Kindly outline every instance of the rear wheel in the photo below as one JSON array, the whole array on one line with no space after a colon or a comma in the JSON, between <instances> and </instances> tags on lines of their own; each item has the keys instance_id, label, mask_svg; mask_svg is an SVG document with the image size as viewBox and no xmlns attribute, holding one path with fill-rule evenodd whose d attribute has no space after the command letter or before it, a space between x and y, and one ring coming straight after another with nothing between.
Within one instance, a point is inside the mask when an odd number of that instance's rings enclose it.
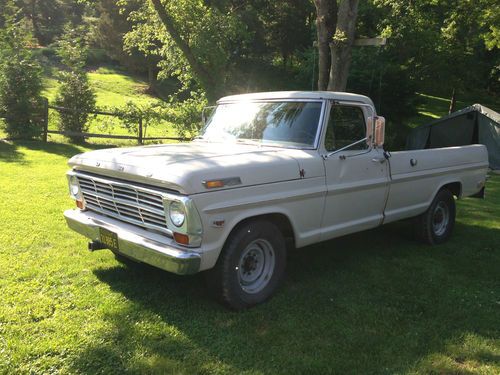
<instances>
[{"instance_id":1,"label":"rear wheel","mask_svg":"<svg viewBox=\"0 0 500 375\"><path fill-rule=\"evenodd\" d=\"M427 211L415 219L417 220L416 228L418 237L423 241L431 245L440 244L448 240L451 235L454 226L456 213L455 202L453 195L448 189L442 189L437 194Z\"/></svg>"},{"instance_id":2,"label":"rear wheel","mask_svg":"<svg viewBox=\"0 0 500 375\"><path fill-rule=\"evenodd\" d=\"M284 237L277 226L271 222L262 220L248 222L237 228L228 238L215 267L207 273L209 284L219 300L226 305L236 310L247 308L263 302L273 295L283 278L286 264L286 249Z\"/></svg>"}]
</instances>

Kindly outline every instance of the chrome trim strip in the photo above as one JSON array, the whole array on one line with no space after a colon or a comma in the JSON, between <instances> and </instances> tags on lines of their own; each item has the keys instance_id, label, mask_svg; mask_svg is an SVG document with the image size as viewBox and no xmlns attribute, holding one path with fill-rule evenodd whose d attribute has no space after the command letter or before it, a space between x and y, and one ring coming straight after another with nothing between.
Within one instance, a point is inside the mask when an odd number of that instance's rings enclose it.
<instances>
[{"instance_id":1,"label":"chrome trim strip","mask_svg":"<svg viewBox=\"0 0 500 375\"><path fill-rule=\"evenodd\" d=\"M167 243L161 242L156 239L145 231L140 229L133 231L127 228L123 228L123 223L110 219L97 219L88 212L77 210L66 210L64 215L68 225L71 229L93 241L100 242L100 228L104 228L117 234L118 240L119 253L133 259L156 267L170 272L183 275L195 273L199 271L201 262L201 254L192 251L180 249ZM144 232L143 236L140 232Z\"/></svg>"},{"instance_id":2,"label":"chrome trim strip","mask_svg":"<svg viewBox=\"0 0 500 375\"><path fill-rule=\"evenodd\" d=\"M131 207L137 208L139 206L132 204L132 203L122 199L111 196L106 196L105 194L99 193L82 188L81 189L82 193L86 193L98 198L110 201L113 205L114 202L116 208L116 203L117 203ZM150 212L154 214L159 215L164 217L164 211L150 207L145 206L141 205L139 209ZM118 208L117 211L119 211Z\"/></svg>"},{"instance_id":3,"label":"chrome trim strip","mask_svg":"<svg viewBox=\"0 0 500 375\"><path fill-rule=\"evenodd\" d=\"M165 199L178 200L180 197L157 190L113 180L79 171L68 171L68 176L75 176L78 180L83 198L87 207L92 211L129 223L136 225L142 228L150 229L164 233L169 237L173 237L173 231L169 228L167 214L164 204ZM160 206L160 203L163 210L158 209L153 206ZM118 195L124 197L119 199ZM98 186L101 184L105 186Z\"/></svg>"},{"instance_id":4,"label":"chrome trim strip","mask_svg":"<svg viewBox=\"0 0 500 375\"><path fill-rule=\"evenodd\" d=\"M116 215L113 212L106 209L102 209L100 210L91 210L94 212L120 220L127 223L133 224L139 227L155 230L163 233L172 238L173 234L172 230L168 229L168 228L155 225L130 218ZM95 204L86 202L87 207L91 206L96 207Z\"/></svg>"}]
</instances>

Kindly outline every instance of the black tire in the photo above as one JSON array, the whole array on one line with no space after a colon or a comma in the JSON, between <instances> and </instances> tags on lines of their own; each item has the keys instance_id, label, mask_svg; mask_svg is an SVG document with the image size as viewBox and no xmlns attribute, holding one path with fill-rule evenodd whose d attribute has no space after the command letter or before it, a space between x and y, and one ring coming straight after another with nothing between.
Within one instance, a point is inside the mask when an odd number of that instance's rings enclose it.
<instances>
[{"instance_id":1,"label":"black tire","mask_svg":"<svg viewBox=\"0 0 500 375\"><path fill-rule=\"evenodd\" d=\"M270 298L276 291L283 279L286 265L286 247L284 238L278 227L271 222L263 220L246 222L236 228L228 238L214 268L207 272L208 285L219 301L230 308L236 310L242 310L261 303ZM252 281L255 276L256 280Z\"/></svg>"},{"instance_id":2,"label":"black tire","mask_svg":"<svg viewBox=\"0 0 500 375\"><path fill-rule=\"evenodd\" d=\"M443 243L448 240L452 233L455 221L456 212L455 201L452 193L447 189L441 189L436 195L433 201L427 211L416 218L416 229L417 237L424 242L430 245L435 245Z\"/></svg>"}]
</instances>

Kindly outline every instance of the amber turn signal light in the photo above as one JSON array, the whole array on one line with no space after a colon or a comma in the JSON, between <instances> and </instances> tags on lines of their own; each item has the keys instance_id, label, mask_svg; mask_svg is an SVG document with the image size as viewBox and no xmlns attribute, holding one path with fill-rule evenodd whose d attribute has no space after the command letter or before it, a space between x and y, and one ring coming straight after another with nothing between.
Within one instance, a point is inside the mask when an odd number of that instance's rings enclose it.
<instances>
[{"instance_id":1,"label":"amber turn signal light","mask_svg":"<svg viewBox=\"0 0 500 375\"><path fill-rule=\"evenodd\" d=\"M175 232L174 233L174 240L178 243L184 245L189 245L189 239L188 235Z\"/></svg>"},{"instance_id":2,"label":"amber turn signal light","mask_svg":"<svg viewBox=\"0 0 500 375\"><path fill-rule=\"evenodd\" d=\"M83 201L80 200L76 200L76 204L79 209L84 209L84 205Z\"/></svg>"},{"instance_id":3,"label":"amber turn signal light","mask_svg":"<svg viewBox=\"0 0 500 375\"><path fill-rule=\"evenodd\" d=\"M213 180L211 181L206 181L205 186L210 189L211 188L217 188L224 187L224 182L221 180Z\"/></svg>"}]
</instances>

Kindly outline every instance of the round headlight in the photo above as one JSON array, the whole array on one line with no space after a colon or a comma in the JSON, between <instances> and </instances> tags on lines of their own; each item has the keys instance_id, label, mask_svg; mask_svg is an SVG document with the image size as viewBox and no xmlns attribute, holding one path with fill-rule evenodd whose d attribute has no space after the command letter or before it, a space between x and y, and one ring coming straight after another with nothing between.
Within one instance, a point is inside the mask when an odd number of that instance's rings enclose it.
<instances>
[{"instance_id":1,"label":"round headlight","mask_svg":"<svg viewBox=\"0 0 500 375\"><path fill-rule=\"evenodd\" d=\"M176 201L172 201L169 208L169 213L170 219L174 225L178 227L182 226L185 220L185 212L184 205L180 202Z\"/></svg>"},{"instance_id":2,"label":"round headlight","mask_svg":"<svg viewBox=\"0 0 500 375\"><path fill-rule=\"evenodd\" d=\"M79 196L80 190L77 178L73 176L73 177L70 178L70 192L72 196L76 198L77 197Z\"/></svg>"}]
</instances>

